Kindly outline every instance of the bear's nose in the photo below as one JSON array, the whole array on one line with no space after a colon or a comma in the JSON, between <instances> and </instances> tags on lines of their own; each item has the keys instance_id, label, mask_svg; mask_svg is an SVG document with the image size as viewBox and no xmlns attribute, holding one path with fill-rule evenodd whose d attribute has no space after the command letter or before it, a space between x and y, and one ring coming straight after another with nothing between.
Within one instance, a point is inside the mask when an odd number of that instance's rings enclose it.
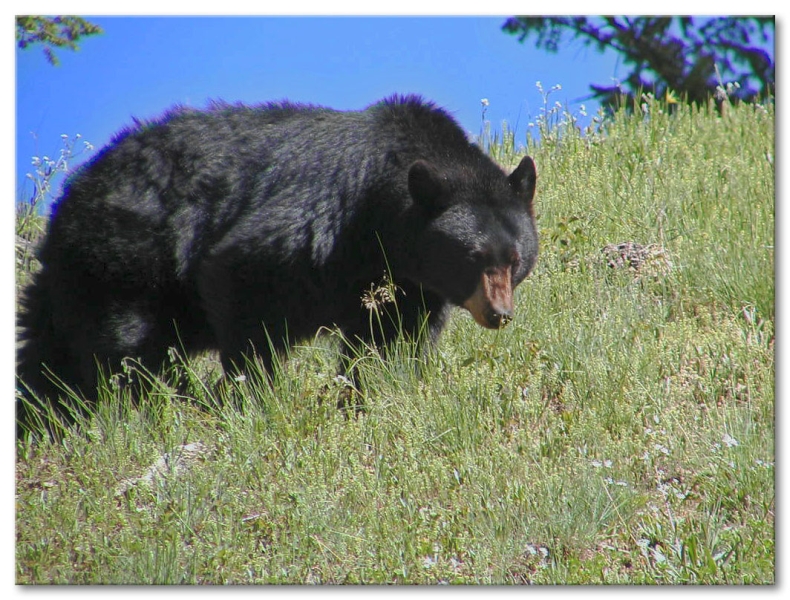
<instances>
[{"instance_id":1,"label":"bear's nose","mask_svg":"<svg viewBox=\"0 0 790 600\"><path fill-rule=\"evenodd\" d=\"M513 310L504 310L496 311L492 310L488 316L489 327L493 329L501 329L508 325L513 319Z\"/></svg>"}]
</instances>

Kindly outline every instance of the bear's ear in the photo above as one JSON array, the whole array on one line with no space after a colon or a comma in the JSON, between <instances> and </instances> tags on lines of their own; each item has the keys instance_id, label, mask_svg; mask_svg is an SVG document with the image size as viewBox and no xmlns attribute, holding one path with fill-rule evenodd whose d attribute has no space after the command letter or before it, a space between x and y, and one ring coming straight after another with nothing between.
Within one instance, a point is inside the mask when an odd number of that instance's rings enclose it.
<instances>
[{"instance_id":1,"label":"bear's ear","mask_svg":"<svg viewBox=\"0 0 790 600\"><path fill-rule=\"evenodd\" d=\"M441 210L442 205L440 200L443 194L443 187L440 175L434 167L429 163L423 160L417 160L409 167L408 176L408 190L415 203L432 212Z\"/></svg>"},{"instance_id":2,"label":"bear's ear","mask_svg":"<svg viewBox=\"0 0 790 600\"><path fill-rule=\"evenodd\" d=\"M508 178L508 182L518 195L526 203L528 211L532 214L532 203L535 193L537 176L536 169L533 159L526 155Z\"/></svg>"}]
</instances>

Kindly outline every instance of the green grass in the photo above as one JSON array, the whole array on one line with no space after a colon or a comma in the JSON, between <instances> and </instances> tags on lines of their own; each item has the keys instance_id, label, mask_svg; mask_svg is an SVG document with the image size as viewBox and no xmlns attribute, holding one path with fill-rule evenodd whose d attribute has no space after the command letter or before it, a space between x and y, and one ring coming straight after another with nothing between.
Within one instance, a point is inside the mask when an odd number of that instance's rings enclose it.
<instances>
[{"instance_id":1,"label":"green grass","mask_svg":"<svg viewBox=\"0 0 790 600\"><path fill-rule=\"evenodd\" d=\"M109 392L88 420L58 442L18 442L16 574L17 583L460 583L708 584L774 582L774 115L772 105L730 107L722 119L713 111L678 107L670 117L661 103L648 101L648 115L620 115L584 137L566 122L554 124L563 133L528 146L539 168L538 214L542 248L536 272L518 289L516 321L500 332L484 331L458 310L437 349L416 378L406 341L386 363L372 353L360 358L368 412L352 419L334 407L336 347L326 338L295 349L272 390L241 383L233 392L214 385L219 367L208 359L187 364L192 400L174 397L160 384L136 408L119 392ZM608 267L600 249L626 240L660 248L669 262L656 271ZM490 152L508 168L519 159L507 131Z\"/></svg>"}]
</instances>

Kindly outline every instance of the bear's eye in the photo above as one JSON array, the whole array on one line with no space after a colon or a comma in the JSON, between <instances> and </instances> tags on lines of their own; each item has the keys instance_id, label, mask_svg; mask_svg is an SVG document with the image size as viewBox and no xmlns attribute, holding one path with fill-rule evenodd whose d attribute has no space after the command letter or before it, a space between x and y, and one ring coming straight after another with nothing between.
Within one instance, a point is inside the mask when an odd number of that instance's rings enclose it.
<instances>
[{"instance_id":1,"label":"bear's eye","mask_svg":"<svg viewBox=\"0 0 790 600\"><path fill-rule=\"evenodd\" d=\"M475 264L483 267L488 265L492 262L491 259L490 252L483 250L472 250L469 254L470 261Z\"/></svg>"}]
</instances>

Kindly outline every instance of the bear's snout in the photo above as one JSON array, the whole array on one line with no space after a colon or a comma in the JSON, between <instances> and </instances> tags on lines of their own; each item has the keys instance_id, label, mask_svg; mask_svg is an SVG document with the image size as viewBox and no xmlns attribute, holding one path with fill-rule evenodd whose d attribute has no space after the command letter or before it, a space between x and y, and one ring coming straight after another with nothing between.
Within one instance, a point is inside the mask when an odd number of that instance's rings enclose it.
<instances>
[{"instance_id":1,"label":"bear's snout","mask_svg":"<svg viewBox=\"0 0 790 600\"><path fill-rule=\"evenodd\" d=\"M490 328L495 329L503 328L511 322L513 318L513 310L509 310L511 311L503 312L491 311L487 319Z\"/></svg>"},{"instance_id":2,"label":"bear's snout","mask_svg":"<svg viewBox=\"0 0 790 600\"><path fill-rule=\"evenodd\" d=\"M463 308L467 309L479 325L491 329L499 329L505 326L512 320L514 313L511 271L511 265L502 267L487 269L482 275L475 291L470 298L462 304Z\"/></svg>"}]
</instances>

